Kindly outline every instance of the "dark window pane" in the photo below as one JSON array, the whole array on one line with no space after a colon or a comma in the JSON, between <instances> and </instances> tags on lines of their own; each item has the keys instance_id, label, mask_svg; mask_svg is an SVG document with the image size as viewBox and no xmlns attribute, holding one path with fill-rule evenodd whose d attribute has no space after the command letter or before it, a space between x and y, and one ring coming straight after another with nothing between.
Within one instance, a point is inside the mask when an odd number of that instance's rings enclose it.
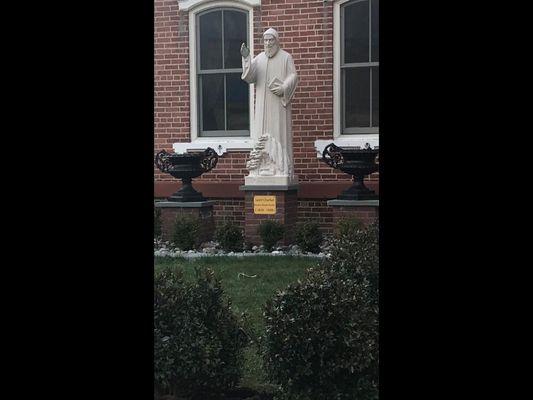
<instances>
[{"instance_id":1,"label":"dark window pane","mask_svg":"<svg viewBox=\"0 0 533 400\"><path fill-rule=\"evenodd\" d=\"M371 49L372 61L376 62L379 61L379 0L371 0Z\"/></svg>"},{"instance_id":2,"label":"dark window pane","mask_svg":"<svg viewBox=\"0 0 533 400\"><path fill-rule=\"evenodd\" d=\"M373 67L372 70L372 127L379 127L379 67Z\"/></svg>"},{"instance_id":3,"label":"dark window pane","mask_svg":"<svg viewBox=\"0 0 533 400\"><path fill-rule=\"evenodd\" d=\"M200 67L202 70L211 69L222 69L222 11L214 11L200 16Z\"/></svg>"},{"instance_id":4,"label":"dark window pane","mask_svg":"<svg viewBox=\"0 0 533 400\"><path fill-rule=\"evenodd\" d=\"M248 46L247 36L246 21L247 17L245 13L234 11L226 11L224 13L224 68L242 68L240 49L242 43L246 42Z\"/></svg>"},{"instance_id":5,"label":"dark window pane","mask_svg":"<svg viewBox=\"0 0 533 400\"><path fill-rule=\"evenodd\" d=\"M227 130L249 130L249 89L248 84L241 79L241 73L226 74L226 98L227 120Z\"/></svg>"},{"instance_id":6,"label":"dark window pane","mask_svg":"<svg viewBox=\"0 0 533 400\"><path fill-rule=\"evenodd\" d=\"M368 1L362 1L344 7L344 63L361 62L369 62L369 5Z\"/></svg>"},{"instance_id":7,"label":"dark window pane","mask_svg":"<svg viewBox=\"0 0 533 400\"><path fill-rule=\"evenodd\" d=\"M353 68L345 69L345 127L370 127L370 67L365 67L363 68Z\"/></svg>"},{"instance_id":8,"label":"dark window pane","mask_svg":"<svg viewBox=\"0 0 533 400\"><path fill-rule=\"evenodd\" d=\"M225 130L224 113L224 74L210 74L208 75L201 75L200 80L202 99L202 116L203 130Z\"/></svg>"}]
</instances>

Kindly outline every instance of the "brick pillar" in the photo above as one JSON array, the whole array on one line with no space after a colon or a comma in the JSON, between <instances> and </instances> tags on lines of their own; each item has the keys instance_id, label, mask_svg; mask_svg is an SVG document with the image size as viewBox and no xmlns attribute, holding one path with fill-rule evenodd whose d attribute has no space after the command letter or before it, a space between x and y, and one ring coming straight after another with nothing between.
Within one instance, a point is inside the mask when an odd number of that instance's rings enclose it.
<instances>
[{"instance_id":1,"label":"brick pillar","mask_svg":"<svg viewBox=\"0 0 533 400\"><path fill-rule=\"evenodd\" d=\"M274 220L279 222L285 226L285 235L283 241L283 245L289 245L295 243L295 228L297 220L297 211L298 207L297 196L297 185L287 186L273 186L241 186L241 190L245 191L245 240L250 243L257 245L263 244L257 229L261 222L267 220ZM254 198L257 196L275 196L275 214L262 214L254 212Z\"/></svg>"},{"instance_id":2,"label":"brick pillar","mask_svg":"<svg viewBox=\"0 0 533 400\"><path fill-rule=\"evenodd\" d=\"M161 201L155 203L155 207L161 209L161 223L162 239L166 241L171 241L173 234L176 219L181 216L186 215L197 216L201 221L200 241L204 242L212 240L215 225L213 215L213 201L191 202L179 202Z\"/></svg>"},{"instance_id":3,"label":"brick pillar","mask_svg":"<svg viewBox=\"0 0 533 400\"><path fill-rule=\"evenodd\" d=\"M379 200L340 200L336 199L334 200L330 200L326 203L333 209L333 221L335 222L347 218L354 217L358 219L366 226L370 224L379 217Z\"/></svg>"}]
</instances>

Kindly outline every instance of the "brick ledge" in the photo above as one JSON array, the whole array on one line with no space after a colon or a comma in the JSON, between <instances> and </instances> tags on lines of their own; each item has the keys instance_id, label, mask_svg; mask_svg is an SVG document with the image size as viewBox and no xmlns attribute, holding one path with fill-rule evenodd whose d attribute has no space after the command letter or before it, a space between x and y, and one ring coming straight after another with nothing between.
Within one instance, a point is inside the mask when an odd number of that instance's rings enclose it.
<instances>
[{"instance_id":1,"label":"brick ledge","mask_svg":"<svg viewBox=\"0 0 533 400\"><path fill-rule=\"evenodd\" d=\"M334 199L344 190L351 186L352 182L347 181L343 182L299 182L298 197L308 199ZM201 192L204 197L211 198L244 198L244 192L238 188L245 182L237 181L235 182L193 182L193 186L197 191ZM154 185L154 197L159 198L168 197L181 187L181 183L168 181L156 181ZM365 181L365 186L379 194L379 181Z\"/></svg>"}]
</instances>

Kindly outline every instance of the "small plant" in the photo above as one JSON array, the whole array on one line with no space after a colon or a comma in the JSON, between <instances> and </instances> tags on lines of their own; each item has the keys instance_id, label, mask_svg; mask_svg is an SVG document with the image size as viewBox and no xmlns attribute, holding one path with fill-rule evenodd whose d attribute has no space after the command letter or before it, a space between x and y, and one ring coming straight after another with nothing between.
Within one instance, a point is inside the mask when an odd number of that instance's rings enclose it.
<instances>
[{"instance_id":1,"label":"small plant","mask_svg":"<svg viewBox=\"0 0 533 400\"><path fill-rule=\"evenodd\" d=\"M219 243L222 248L226 251L233 251L237 252L243 250L243 236L241 228L231 222L227 222L222 225L218 227L215 234L215 238Z\"/></svg>"},{"instance_id":2,"label":"small plant","mask_svg":"<svg viewBox=\"0 0 533 400\"><path fill-rule=\"evenodd\" d=\"M319 226L316 222L308 221L303 224L299 226L296 235L296 241L299 247L304 251L316 253L320 252L320 245L322 244L323 238L322 232L319 230Z\"/></svg>"},{"instance_id":3,"label":"small plant","mask_svg":"<svg viewBox=\"0 0 533 400\"><path fill-rule=\"evenodd\" d=\"M247 251L252 251L253 247L254 246L252 242L246 241L244 243L244 250Z\"/></svg>"},{"instance_id":4,"label":"small plant","mask_svg":"<svg viewBox=\"0 0 533 400\"><path fill-rule=\"evenodd\" d=\"M162 233L161 220L161 209L157 208L154 208L154 238L158 238L160 237Z\"/></svg>"},{"instance_id":5,"label":"small plant","mask_svg":"<svg viewBox=\"0 0 533 400\"><path fill-rule=\"evenodd\" d=\"M201 241L200 236L201 226L201 222L198 217L189 215L178 215L176 218L172 240L175 246L182 250L190 250L199 248Z\"/></svg>"},{"instance_id":6,"label":"small plant","mask_svg":"<svg viewBox=\"0 0 533 400\"><path fill-rule=\"evenodd\" d=\"M353 236L357 231L364 229L364 224L358 218L354 217L350 217L343 219L339 220L337 224L337 230L336 234L337 238L349 238Z\"/></svg>"},{"instance_id":7,"label":"small plant","mask_svg":"<svg viewBox=\"0 0 533 400\"><path fill-rule=\"evenodd\" d=\"M284 237L285 230L284 226L280 223L276 221L272 220L267 220L262 222L259 226L258 230L264 246L267 251L271 251L274 246L279 241Z\"/></svg>"},{"instance_id":8,"label":"small plant","mask_svg":"<svg viewBox=\"0 0 533 400\"><path fill-rule=\"evenodd\" d=\"M334 241L331 250L332 255L328 262L324 263L323 267L332 273L340 274L345 277L359 281L365 280L375 287L378 287L379 257L379 223L377 220L365 228L357 230L350 235Z\"/></svg>"}]
</instances>

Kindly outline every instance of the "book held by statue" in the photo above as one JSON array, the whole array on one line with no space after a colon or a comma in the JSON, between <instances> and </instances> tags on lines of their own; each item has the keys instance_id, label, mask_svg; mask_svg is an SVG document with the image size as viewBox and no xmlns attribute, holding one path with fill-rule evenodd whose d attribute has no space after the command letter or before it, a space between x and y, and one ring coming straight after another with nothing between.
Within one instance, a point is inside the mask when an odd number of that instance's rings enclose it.
<instances>
[{"instance_id":1,"label":"book held by statue","mask_svg":"<svg viewBox=\"0 0 533 400\"><path fill-rule=\"evenodd\" d=\"M278 85L283 85L283 81L282 81L276 77L274 77L270 82L268 85L269 88L272 89Z\"/></svg>"}]
</instances>

